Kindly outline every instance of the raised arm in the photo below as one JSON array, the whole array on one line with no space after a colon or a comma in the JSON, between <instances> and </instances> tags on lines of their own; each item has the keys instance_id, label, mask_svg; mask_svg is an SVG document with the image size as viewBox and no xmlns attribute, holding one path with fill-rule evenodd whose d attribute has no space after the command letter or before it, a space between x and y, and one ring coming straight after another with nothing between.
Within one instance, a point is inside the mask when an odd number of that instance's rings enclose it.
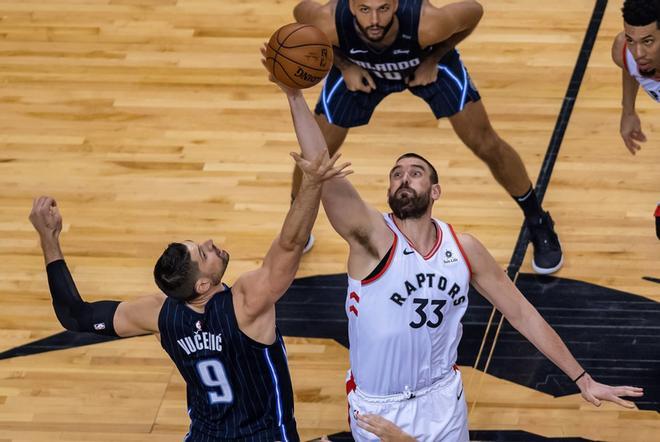
<instances>
[{"instance_id":1,"label":"raised arm","mask_svg":"<svg viewBox=\"0 0 660 442\"><path fill-rule=\"evenodd\" d=\"M290 286L297 271L305 244L310 234L319 209L322 183L334 177L342 177L352 172L344 169L350 164L345 163L335 169L334 165L340 154L335 154L332 158L328 158L327 149L318 153L312 162L292 153L304 175L300 190L286 216L280 233L275 239L265 257L261 267L240 276L233 286L234 304L241 329L253 338L262 338L263 334L272 335L274 329L271 325L274 305Z\"/></svg>"},{"instance_id":2,"label":"raised arm","mask_svg":"<svg viewBox=\"0 0 660 442\"><path fill-rule=\"evenodd\" d=\"M125 302L113 301L100 301L91 303L83 301L78 291L72 276L64 260L58 238L62 228L62 218L55 199L43 195L35 200L29 218L39 235L45 262L53 306L57 317L64 328L77 332L89 332L102 335L128 337L158 332L157 317L166 296L162 294L149 295Z\"/></svg>"},{"instance_id":3,"label":"raised arm","mask_svg":"<svg viewBox=\"0 0 660 442\"><path fill-rule=\"evenodd\" d=\"M364 201L350 182L343 176L337 176L324 184L322 194L322 200L325 211L332 226L349 244L352 251L366 250L378 255L377 250L384 254L391 244L392 235L379 212ZM296 133L303 155L307 158L314 157L322 152L327 151L327 145L321 131L300 90L293 89L277 83L271 75L270 80L276 83L286 95L290 108ZM378 260L382 256L375 256Z\"/></svg>"},{"instance_id":4,"label":"raised arm","mask_svg":"<svg viewBox=\"0 0 660 442\"><path fill-rule=\"evenodd\" d=\"M623 140L630 153L633 155L642 148L637 142L646 142L646 137L641 128L641 122L636 112L635 107L636 99L639 87L638 83L630 74L626 66L625 56L626 38L625 33L621 32L615 38L612 48L612 58L615 64L621 68L622 72L622 108L620 124L620 133Z\"/></svg>"},{"instance_id":5,"label":"raised arm","mask_svg":"<svg viewBox=\"0 0 660 442\"><path fill-rule=\"evenodd\" d=\"M619 397L624 396L639 397L643 395L643 389L635 387L613 387L596 382L575 359L559 336L540 315L499 267L494 259L481 243L474 236L463 234L458 236L471 264L472 274L471 284L502 313L511 324L516 329L568 376L575 381L584 399L598 407L602 400L610 401L627 408L633 408L634 404Z\"/></svg>"}]
</instances>

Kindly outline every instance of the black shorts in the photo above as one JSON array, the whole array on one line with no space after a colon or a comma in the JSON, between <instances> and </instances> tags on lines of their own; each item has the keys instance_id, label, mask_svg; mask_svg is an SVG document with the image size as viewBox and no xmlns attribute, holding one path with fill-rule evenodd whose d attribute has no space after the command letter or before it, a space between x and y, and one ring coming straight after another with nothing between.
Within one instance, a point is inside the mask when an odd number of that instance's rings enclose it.
<instances>
[{"instance_id":1,"label":"black shorts","mask_svg":"<svg viewBox=\"0 0 660 442\"><path fill-rule=\"evenodd\" d=\"M326 79L320 96L315 109L315 113L324 115L331 124L347 128L360 126L368 123L375 108L389 94L399 92L408 89L415 95L422 98L430 107L436 118L449 117L463 110L466 102L479 100L480 96L472 82L466 69L463 64L457 51L453 50L443 57L438 64L439 73L435 82L426 86L408 87L404 81L392 81L371 76L378 87L370 93L348 91L339 70L333 66Z\"/></svg>"}]
</instances>

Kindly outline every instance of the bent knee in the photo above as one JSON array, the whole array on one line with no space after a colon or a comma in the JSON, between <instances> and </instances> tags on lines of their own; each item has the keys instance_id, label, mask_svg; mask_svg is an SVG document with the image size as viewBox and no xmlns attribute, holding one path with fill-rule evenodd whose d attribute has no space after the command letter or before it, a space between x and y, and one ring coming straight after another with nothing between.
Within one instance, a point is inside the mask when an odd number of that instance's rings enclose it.
<instances>
[{"instance_id":1,"label":"bent knee","mask_svg":"<svg viewBox=\"0 0 660 442\"><path fill-rule=\"evenodd\" d=\"M493 129L474 132L466 139L464 141L467 146L475 155L484 160L501 157L505 150L510 149L510 148L497 134Z\"/></svg>"}]
</instances>

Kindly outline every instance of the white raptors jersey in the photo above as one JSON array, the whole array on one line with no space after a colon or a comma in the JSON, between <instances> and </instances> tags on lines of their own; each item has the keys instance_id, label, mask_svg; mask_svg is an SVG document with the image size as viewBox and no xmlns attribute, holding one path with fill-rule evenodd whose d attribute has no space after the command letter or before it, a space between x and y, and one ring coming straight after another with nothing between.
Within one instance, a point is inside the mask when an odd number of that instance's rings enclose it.
<instances>
[{"instance_id":1,"label":"white raptors jersey","mask_svg":"<svg viewBox=\"0 0 660 442\"><path fill-rule=\"evenodd\" d=\"M461 319L467 308L471 270L451 226L434 218L437 234L436 243L428 256L422 256L398 228L391 215L387 214L384 219L396 236L385 265L377 275L362 281L349 278L346 307L349 323L350 363L355 382L360 390L370 395L387 395L417 390L429 386L451 372L457 358L457 348L462 335Z\"/></svg>"},{"instance_id":2,"label":"white raptors jersey","mask_svg":"<svg viewBox=\"0 0 660 442\"><path fill-rule=\"evenodd\" d=\"M639 72L638 67L631 52L627 49L627 45L624 45L624 52L623 57L624 65L628 72L653 99L660 103L660 80L655 79L642 76Z\"/></svg>"}]
</instances>

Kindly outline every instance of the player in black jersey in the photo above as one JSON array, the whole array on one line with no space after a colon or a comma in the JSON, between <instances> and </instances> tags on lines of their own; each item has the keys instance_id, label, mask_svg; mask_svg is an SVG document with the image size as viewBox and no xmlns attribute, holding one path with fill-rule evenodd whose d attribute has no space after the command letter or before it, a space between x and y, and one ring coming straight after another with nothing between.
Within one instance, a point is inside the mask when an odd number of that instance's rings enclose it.
<instances>
[{"instance_id":1,"label":"player in black jersey","mask_svg":"<svg viewBox=\"0 0 660 442\"><path fill-rule=\"evenodd\" d=\"M322 184L326 180L347 175L346 164L334 168L337 156L329 157L324 149L313 162L292 153L305 176L299 193L287 215L279 235L273 242L260 268L241 275L231 288L221 282L229 261L229 253L219 248L210 239L202 243L190 241L170 244L157 262L154 271L156 283L163 292L123 302L107 301L88 303L81 300L58 243L63 222L55 199L43 196L35 200L30 219L40 236L55 313L67 330L125 337L155 333L186 381L190 429L183 441L189 442L238 440L248 442L299 441L293 410L293 393L283 341L275 322L275 304L289 287L296 273L304 247L318 212Z\"/></svg>"},{"instance_id":2,"label":"player in black jersey","mask_svg":"<svg viewBox=\"0 0 660 442\"><path fill-rule=\"evenodd\" d=\"M515 150L493 130L480 97L454 47L475 29L483 13L482 7L475 1L467 0L436 8L427 0L331 0L322 5L310 0L303 0L295 7L294 16L298 22L312 24L323 30L334 46L334 66L327 78L315 110L316 116L331 154L339 149L350 128L367 124L376 106L389 94L406 90L425 100L437 119L447 117L461 140L488 165L495 178L517 202L523 211L534 248L533 268L537 273L548 274L559 270L563 263L563 253L549 213L542 210L522 160ZM294 171L292 194L296 193L300 180L300 171Z\"/></svg>"}]
</instances>

